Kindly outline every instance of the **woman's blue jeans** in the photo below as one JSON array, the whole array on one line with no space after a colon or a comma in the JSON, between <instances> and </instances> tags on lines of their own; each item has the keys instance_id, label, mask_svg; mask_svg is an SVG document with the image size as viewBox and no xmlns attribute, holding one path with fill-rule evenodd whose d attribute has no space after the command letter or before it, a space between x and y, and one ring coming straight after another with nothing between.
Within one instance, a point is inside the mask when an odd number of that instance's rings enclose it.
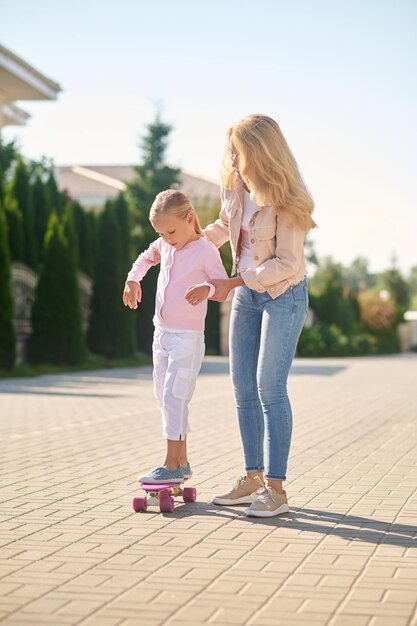
<instances>
[{"instance_id":1,"label":"woman's blue jeans","mask_svg":"<svg viewBox=\"0 0 417 626\"><path fill-rule=\"evenodd\" d=\"M244 286L236 288L232 306L230 333L230 352L231 374L238 420L243 447L246 472L265 471L265 478L285 480L292 433L292 411L287 392L287 379L308 309L307 278L273 300L267 292L259 293ZM266 446L266 466L264 466L264 442Z\"/></svg>"}]
</instances>

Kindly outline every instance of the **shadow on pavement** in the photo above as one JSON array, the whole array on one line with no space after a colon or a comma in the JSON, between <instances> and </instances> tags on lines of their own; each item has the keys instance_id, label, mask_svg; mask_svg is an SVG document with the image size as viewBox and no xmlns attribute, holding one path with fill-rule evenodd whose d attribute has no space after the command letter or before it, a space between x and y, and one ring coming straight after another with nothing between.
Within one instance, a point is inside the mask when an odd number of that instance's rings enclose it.
<instances>
[{"instance_id":1,"label":"shadow on pavement","mask_svg":"<svg viewBox=\"0 0 417 626\"><path fill-rule=\"evenodd\" d=\"M1 389L0 394L14 394L19 395L24 394L46 396L74 397L79 397L102 398L104 397L109 398L121 397L123 395L125 398L125 394L94 393L85 393L81 392L73 393L61 391L52 391L48 388L49 389L39 389L28 387L27 388L11 389Z\"/></svg>"},{"instance_id":2,"label":"shadow on pavement","mask_svg":"<svg viewBox=\"0 0 417 626\"><path fill-rule=\"evenodd\" d=\"M152 380L152 370L147 366L139 370L135 368L119 370L106 370L48 375L43 375L33 378L21 378L7 379L0 381L0 394L21 394L67 396L82 397L126 397L125 385L131 382L148 382ZM110 384L112 388L111 392L105 390Z\"/></svg>"},{"instance_id":3,"label":"shadow on pavement","mask_svg":"<svg viewBox=\"0 0 417 626\"><path fill-rule=\"evenodd\" d=\"M328 365L312 364L304 365L296 364L291 367L290 376L298 376L302 375L315 376L332 376L341 372L347 369L349 365ZM228 375L230 371L228 360L216 360L205 360L200 371L200 375Z\"/></svg>"},{"instance_id":4,"label":"shadow on pavement","mask_svg":"<svg viewBox=\"0 0 417 626\"><path fill-rule=\"evenodd\" d=\"M68 395L92 397L115 397L126 394L122 388L119 393L93 393L83 390L72 393L66 393L65 388L78 387L79 385L90 386L122 385L132 381L152 381L152 366L143 366L139 368L129 368L109 370L100 370L88 372L67 373L50 375L42 375L33 379L25 377L0 380L0 394L21 394L54 395L64 396ZM342 365L327 365L313 364L305 365L295 364L290 371L290 376L308 375L313 376L332 376L339 373L349 367ZM203 362L199 376L210 375L229 375L229 360L225 357L210 357ZM61 388L55 392L54 388Z\"/></svg>"},{"instance_id":5,"label":"shadow on pavement","mask_svg":"<svg viewBox=\"0 0 417 626\"><path fill-rule=\"evenodd\" d=\"M349 366L343 366L305 365L293 365L290 370L290 376L293 375L326 376L332 376L346 370Z\"/></svg>"},{"instance_id":6,"label":"shadow on pavement","mask_svg":"<svg viewBox=\"0 0 417 626\"><path fill-rule=\"evenodd\" d=\"M290 528L295 530L340 537L348 541L353 541L376 544L393 545L408 548L417 548L417 527L414 526L352 515L347 515L321 510L293 507L288 514L277 517L263 518L247 517L243 514L248 505L236 507L218 506L209 503L198 502L197 514L204 516L217 516L226 517L232 520L237 518L250 524L261 524L269 526ZM188 504L176 507L174 513L168 514L180 517L184 515L193 517L193 509Z\"/></svg>"}]
</instances>

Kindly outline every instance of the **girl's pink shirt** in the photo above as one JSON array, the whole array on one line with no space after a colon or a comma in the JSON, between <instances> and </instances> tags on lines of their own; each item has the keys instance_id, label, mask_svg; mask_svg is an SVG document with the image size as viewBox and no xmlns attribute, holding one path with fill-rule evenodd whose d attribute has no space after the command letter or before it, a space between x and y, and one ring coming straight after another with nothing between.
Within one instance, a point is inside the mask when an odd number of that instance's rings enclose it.
<instances>
[{"instance_id":1,"label":"girl's pink shirt","mask_svg":"<svg viewBox=\"0 0 417 626\"><path fill-rule=\"evenodd\" d=\"M216 279L223 279L228 278L216 246L203 236L198 239L190 242L178 250L163 241L161 237L151 243L148 249L139 255L127 276L127 281L140 282L150 268L160 262L160 272L158 277L154 323L167 329L178 330L193 330L200 331L204 330L204 322L207 311L207 299L196 305L189 304L184 297L187 289L193 285L205 282L211 278Z\"/></svg>"}]
</instances>

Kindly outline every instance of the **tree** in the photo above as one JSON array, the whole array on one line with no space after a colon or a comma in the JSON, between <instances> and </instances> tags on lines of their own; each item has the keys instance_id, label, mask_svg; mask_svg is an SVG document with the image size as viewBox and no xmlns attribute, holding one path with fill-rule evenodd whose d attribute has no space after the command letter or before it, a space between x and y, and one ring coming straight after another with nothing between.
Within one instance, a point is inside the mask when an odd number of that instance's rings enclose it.
<instances>
[{"instance_id":1,"label":"tree","mask_svg":"<svg viewBox=\"0 0 417 626\"><path fill-rule=\"evenodd\" d=\"M410 291L411 307L413 310L417 309L417 266L413 266L410 270L408 278L408 283Z\"/></svg>"},{"instance_id":2,"label":"tree","mask_svg":"<svg viewBox=\"0 0 417 626\"><path fill-rule=\"evenodd\" d=\"M305 255L307 262L317 267L319 263L314 241L311 238L311 231L309 231L305 238L305 244L304 249Z\"/></svg>"},{"instance_id":3,"label":"tree","mask_svg":"<svg viewBox=\"0 0 417 626\"><path fill-rule=\"evenodd\" d=\"M24 256L23 235L23 228L22 217L15 200L11 195L8 183L9 175L17 156L17 152L14 142L4 143L0 135L0 205L2 205L6 215L10 257L12 261L23 261Z\"/></svg>"},{"instance_id":4,"label":"tree","mask_svg":"<svg viewBox=\"0 0 417 626\"><path fill-rule=\"evenodd\" d=\"M8 245L7 222L4 211L0 203L0 369L12 369L15 363L16 351L15 332L13 324L13 305L11 285L11 279L10 258Z\"/></svg>"},{"instance_id":5,"label":"tree","mask_svg":"<svg viewBox=\"0 0 417 626\"><path fill-rule=\"evenodd\" d=\"M49 171L46 182L46 192L48 197L49 205L60 217L63 213L68 200L67 195L64 193L59 191L56 181L52 164L51 163Z\"/></svg>"},{"instance_id":6,"label":"tree","mask_svg":"<svg viewBox=\"0 0 417 626\"><path fill-rule=\"evenodd\" d=\"M99 219L99 232L97 258L91 308L91 312L87 340L90 350L94 353L110 358L130 356L134 350L134 344L129 338L129 334L126 330L126 314L122 300L123 285L122 252L120 229L114 204L109 200Z\"/></svg>"},{"instance_id":7,"label":"tree","mask_svg":"<svg viewBox=\"0 0 417 626\"><path fill-rule=\"evenodd\" d=\"M349 267L345 268L343 272L345 284L347 284L352 292L357 292L372 288L375 286L376 280L375 275L369 271L369 263L367 259L363 257L356 257Z\"/></svg>"},{"instance_id":8,"label":"tree","mask_svg":"<svg viewBox=\"0 0 417 626\"><path fill-rule=\"evenodd\" d=\"M63 212L61 220L63 228L63 232L69 246L69 251L73 258L72 259L73 263L78 273L79 261L79 251L78 234L76 230L74 215L72 209L71 205L72 204L68 203Z\"/></svg>"},{"instance_id":9,"label":"tree","mask_svg":"<svg viewBox=\"0 0 417 626\"><path fill-rule=\"evenodd\" d=\"M0 203L4 203L5 189L8 174L17 156L17 152L14 141L8 143L4 143L0 135Z\"/></svg>"},{"instance_id":10,"label":"tree","mask_svg":"<svg viewBox=\"0 0 417 626\"><path fill-rule=\"evenodd\" d=\"M32 195L30 187L29 172L21 157L18 157L11 184L10 192L16 201L18 209L22 215L23 223L24 255L24 260L32 269L37 270L37 252L35 234L33 209L32 200Z\"/></svg>"},{"instance_id":11,"label":"tree","mask_svg":"<svg viewBox=\"0 0 417 626\"><path fill-rule=\"evenodd\" d=\"M124 194L120 193L113 203L114 209L119 227L120 245L121 271L117 293L118 298L126 277L126 273L132 262L132 232L128 204ZM126 345L126 354L132 354L136 347L136 342L135 316L129 308L123 306L122 317L124 321L120 343Z\"/></svg>"},{"instance_id":12,"label":"tree","mask_svg":"<svg viewBox=\"0 0 417 626\"><path fill-rule=\"evenodd\" d=\"M42 363L76 365L84 361L86 354L82 326L77 270L68 242L64 234L63 224L54 212L50 218L45 240L44 262L35 294L35 298L32 310L32 325L33 331L29 341L29 360L33 363Z\"/></svg>"},{"instance_id":13,"label":"tree","mask_svg":"<svg viewBox=\"0 0 417 626\"><path fill-rule=\"evenodd\" d=\"M42 180L41 176L37 174L31 188L32 198L34 229L36 241L36 245L38 252L38 260L42 262L43 245L50 215L51 213L51 208L45 184Z\"/></svg>"},{"instance_id":14,"label":"tree","mask_svg":"<svg viewBox=\"0 0 417 626\"><path fill-rule=\"evenodd\" d=\"M331 258L326 258L324 264L320 266L316 273L312 282L313 283L312 308L314 308L320 321L325 324L334 325L346 334L351 333L360 320L360 315L358 301L355 293L351 291L345 281L343 274L343 268L341 264L333 262Z\"/></svg>"},{"instance_id":15,"label":"tree","mask_svg":"<svg viewBox=\"0 0 417 626\"><path fill-rule=\"evenodd\" d=\"M135 238L139 251L143 251L157 237L149 222L149 210L156 195L163 190L176 187L179 181L180 170L165 165L165 155L169 137L172 127L162 122L158 113L155 121L147 126L147 131L141 142L141 146L143 154L143 164L135 167L136 179L128 185L128 200L131 211L138 225ZM154 313L157 276L157 269L152 268L142 281L142 300L137 313L137 335L139 348L148 353L151 352L153 332L153 325L152 321ZM130 268L129 263L125 276Z\"/></svg>"},{"instance_id":16,"label":"tree","mask_svg":"<svg viewBox=\"0 0 417 626\"><path fill-rule=\"evenodd\" d=\"M70 204L78 240L79 269L92 278L95 270L95 262L96 242L97 236L96 232L97 228L97 220L96 216L92 211L88 212L77 202L75 201Z\"/></svg>"},{"instance_id":17,"label":"tree","mask_svg":"<svg viewBox=\"0 0 417 626\"><path fill-rule=\"evenodd\" d=\"M382 287L389 292L396 303L401 309L405 309L408 307L410 300L410 288L400 271L394 264L393 266L384 272L381 277L382 283Z\"/></svg>"},{"instance_id":18,"label":"tree","mask_svg":"<svg viewBox=\"0 0 417 626\"><path fill-rule=\"evenodd\" d=\"M22 214L18 208L16 201L11 194L9 189L7 189L4 198L4 209L8 227L8 239L10 255L12 261L24 262L24 238Z\"/></svg>"}]
</instances>

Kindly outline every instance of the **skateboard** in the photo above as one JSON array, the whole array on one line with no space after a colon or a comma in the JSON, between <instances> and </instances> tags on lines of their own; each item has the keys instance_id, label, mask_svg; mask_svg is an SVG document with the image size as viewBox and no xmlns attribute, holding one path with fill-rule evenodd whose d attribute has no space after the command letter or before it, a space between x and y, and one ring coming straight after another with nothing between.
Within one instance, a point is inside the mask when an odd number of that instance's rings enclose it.
<instances>
[{"instance_id":1,"label":"skateboard","mask_svg":"<svg viewBox=\"0 0 417 626\"><path fill-rule=\"evenodd\" d=\"M133 500L133 508L135 512L145 512L148 505L159 505L160 512L173 512L174 508L174 497L182 496L184 502L192 502L196 501L197 495L197 490L193 487L182 487L182 483L175 483L169 482L162 484L141 483L140 481L139 486L146 492L147 496L143 497L135 497Z\"/></svg>"}]
</instances>

